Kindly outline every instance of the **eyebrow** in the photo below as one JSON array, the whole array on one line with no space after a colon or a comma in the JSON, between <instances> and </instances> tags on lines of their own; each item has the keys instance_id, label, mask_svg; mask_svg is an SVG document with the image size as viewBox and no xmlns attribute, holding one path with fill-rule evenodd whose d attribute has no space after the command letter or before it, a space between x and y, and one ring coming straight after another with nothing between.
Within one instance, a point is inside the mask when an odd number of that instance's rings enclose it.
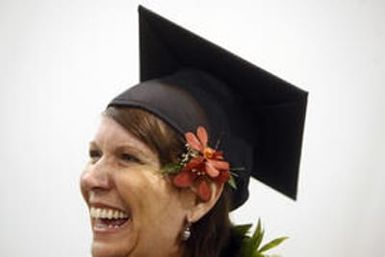
<instances>
[{"instance_id":1,"label":"eyebrow","mask_svg":"<svg viewBox=\"0 0 385 257\"><path fill-rule=\"evenodd\" d=\"M150 155L145 152L132 145L126 144L121 144L123 145L119 145L114 148L115 151L118 152L125 150L128 150L140 155L139 157L143 158L147 160L151 160L152 158L147 157ZM90 141L89 143L89 147L93 147L100 148L96 142L94 141Z\"/></svg>"}]
</instances>

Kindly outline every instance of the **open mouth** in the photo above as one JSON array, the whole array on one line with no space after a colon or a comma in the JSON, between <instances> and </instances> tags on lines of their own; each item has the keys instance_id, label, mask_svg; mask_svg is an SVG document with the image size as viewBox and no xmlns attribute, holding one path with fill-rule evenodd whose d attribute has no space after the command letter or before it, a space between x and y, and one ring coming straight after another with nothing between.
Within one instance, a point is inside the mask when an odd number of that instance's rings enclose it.
<instances>
[{"instance_id":1,"label":"open mouth","mask_svg":"<svg viewBox=\"0 0 385 257\"><path fill-rule=\"evenodd\" d=\"M92 219L93 229L96 232L111 232L119 229L125 226L131 219L131 215L128 213L121 210L114 209L108 208L101 208L91 207L90 210L90 215Z\"/></svg>"}]
</instances>

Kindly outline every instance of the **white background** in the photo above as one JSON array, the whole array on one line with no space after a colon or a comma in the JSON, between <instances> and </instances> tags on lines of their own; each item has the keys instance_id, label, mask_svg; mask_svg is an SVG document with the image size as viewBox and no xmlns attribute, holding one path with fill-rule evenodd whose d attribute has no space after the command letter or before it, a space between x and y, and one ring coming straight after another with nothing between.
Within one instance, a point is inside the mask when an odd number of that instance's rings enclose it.
<instances>
[{"instance_id":1,"label":"white background","mask_svg":"<svg viewBox=\"0 0 385 257\"><path fill-rule=\"evenodd\" d=\"M382 244L385 238L385 135L385 2L360 0L340 1L277 1L169 1L158 1L140 1L144 5L267 70L310 92L302 158L298 202L293 202L257 182L251 184L251 197L248 203L233 215L235 223L254 222L261 217L267 230L267 239L287 234L291 238L275 251L285 257L366 256L385 256L385 248ZM93 135L100 113L111 98L138 81L137 1L122 1L80 0L76 1L42 0L0 0L0 256L12 257L31 256L88 256L91 237L86 210L78 189L78 179L87 158L87 144Z\"/></svg>"}]
</instances>

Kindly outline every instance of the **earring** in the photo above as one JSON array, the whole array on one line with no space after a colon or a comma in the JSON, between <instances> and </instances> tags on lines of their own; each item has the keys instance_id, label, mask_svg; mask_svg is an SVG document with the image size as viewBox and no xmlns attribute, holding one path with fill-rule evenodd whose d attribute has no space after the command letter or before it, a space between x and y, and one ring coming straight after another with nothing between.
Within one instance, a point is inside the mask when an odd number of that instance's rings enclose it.
<instances>
[{"instance_id":1,"label":"earring","mask_svg":"<svg viewBox=\"0 0 385 257\"><path fill-rule=\"evenodd\" d=\"M191 229L190 231L191 224L192 223L188 222L185 227L182 233L182 241L186 241L190 238L191 234Z\"/></svg>"}]
</instances>

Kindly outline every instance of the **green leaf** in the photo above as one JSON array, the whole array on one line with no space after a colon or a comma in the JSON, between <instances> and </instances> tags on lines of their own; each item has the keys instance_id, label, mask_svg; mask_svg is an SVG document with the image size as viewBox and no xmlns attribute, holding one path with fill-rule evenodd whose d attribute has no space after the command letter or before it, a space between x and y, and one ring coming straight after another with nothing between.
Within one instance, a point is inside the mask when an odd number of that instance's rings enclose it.
<instances>
[{"instance_id":1,"label":"green leaf","mask_svg":"<svg viewBox=\"0 0 385 257\"><path fill-rule=\"evenodd\" d=\"M244 224L242 225L238 225L234 227L234 231L237 236L241 237L245 237L252 226L252 224Z\"/></svg>"},{"instance_id":2,"label":"green leaf","mask_svg":"<svg viewBox=\"0 0 385 257\"><path fill-rule=\"evenodd\" d=\"M259 236L260 235L262 231L262 227L260 219L258 219L257 227L256 228L254 232L252 237L254 238Z\"/></svg>"},{"instance_id":3,"label":"green leaf","mask_svg":"<svg viewBox=\"0 0 385 257\"><path fill-rule=\"evenodd\" d=\"M264 233L264 231L263 231L260 219L258 219L257 227L256 228L253 234L251 239L253 247L253 252L257 251L263 239Z\"/></svg>"},{"instance_id":4,"label":"green leaf","mask_svg":"<svg viewBox=\"0 0 385 257\"><path fill-rule=\"evenodd\" d=\"M251 236L247 234L252 226L252 224L248 224L240 225L234 227L234 231L237 236L241 236L242 240L242 245L240 251L240 255L238 256L245 257L278 257L280 256L265 254L264 252L281 244L285 240L289 237L282 237L275 239L264 245L258 250L263 240L264 234L265 232L262 226L260 219L259 219L255 230Z\"/></svg>"},{"instance_id":5,"label":"green leaf","mask_svg":"<svg viewBox=\"0 0 385 257\"><path fill-rule=\"evenodd\" d=\"M253 256L254 257L267 257L263 254L258 252L255 252Z\"/></svg>"},{"instance_id":6,"label":"green leaf","mask_svg":"<svg viewBox=\"0 0 385 257\"><path fill-rule=\"evenodd\" d=\"M254 256L255 251L253 251L253 245L251 239L252 238L246 237L243 240L243 244L241 250L241 256L250 257Z\"/></svg>"},{"instance_id":7,"label":"green leaf","mask_svg":"<svg viewBox=\"0 0 385 257\"><path fill-rule=\"evenodd\" d=\"M175 174L179 172L182 167L180 164L176 163L171 163L164 165L162 168L162 173L166 175Z\"/></svg>"},{"instance_id":8,"label":"green leaf","mask_svg":"<svg viewBox=\"0 0 385 257\"><path fill-rule=\"evenodd\" d=\"M287 239L289 238L287 237L279 237L281 238L277 238L269 242L262 247L259 251L260 253L261 251L261 253L278 246L280 244Z\"/></svg>"},{"instance_id":9,"label":"green leaf","mask_svg":"<svg viewBox=\"0 0 385 257\"><path fill-rule=\"evenodd\" d=\"M254 249L254 251L257 251L261 244L264 236L265 231L263 229L260 234L256 239Z\"/></svg>"},{"instance_id":10,"label":"green leaf","mask_svg":"<svg viewBox=\"0 0 385 257\"><path fill-rule=\"evenodd\" d=\"M248 233L253 224L245 224L243 225L236 226L235 233L243 238L242 243L241 251L241 255L239 256L253 257L255 251L254 250L252 238L248 235Z\"/></svg>"},{"instance_id":11,"label":"green leaf","mask_svg":"<svg viewBox=\"0 0 385 257\"><path fill-rule=\"evenodd\" d=\"M228 182L230 186L234 189L237 189L236 183L234 178L233 174L230 174L230 178Z\"/></svg>"}]
</instances>

